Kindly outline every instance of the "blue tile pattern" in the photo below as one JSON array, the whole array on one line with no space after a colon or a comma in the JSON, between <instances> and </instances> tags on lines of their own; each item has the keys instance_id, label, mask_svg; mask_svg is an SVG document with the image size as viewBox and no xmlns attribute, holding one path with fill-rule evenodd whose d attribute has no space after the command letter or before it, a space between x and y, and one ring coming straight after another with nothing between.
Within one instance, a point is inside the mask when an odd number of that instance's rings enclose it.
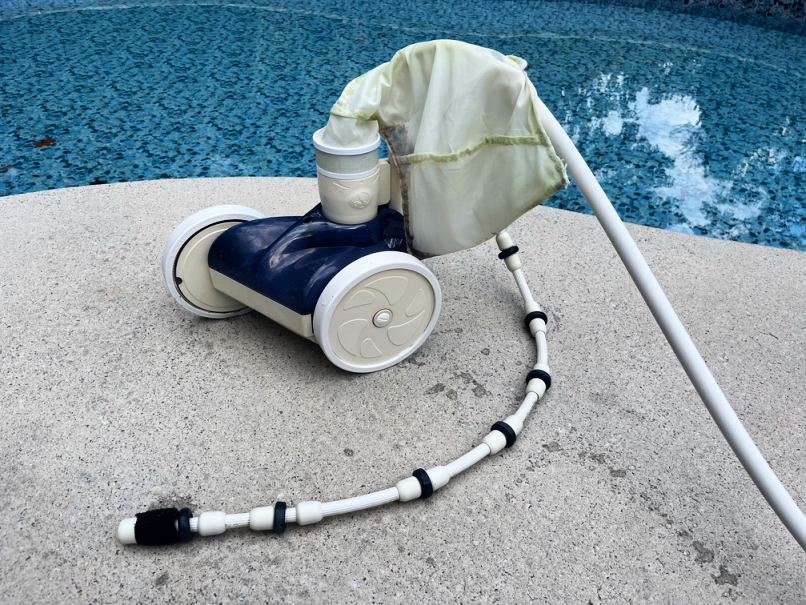
<instances>
[{"instance_id":1,"label":"blue tile pattern","mask_svg":"<svg viewBox=\"0 0 806 605\"><path fill-rule=\"evenodd\" d=\"M748 242L806 249L806 37L692 15L610 6L556 2L422 2L407 10L386 0L367 4L331 0L303 10L298 3L283 0L267 5L155 5L97 10L67 10L0 21L0 195L95 183L204 176L314 176L314 163L310 135L325 123L328 109L348 80L388 59L396 49L421 40L452 37L530 59L530 74L541 95L575 139L626 221ZM586 212L579 193L572 188L550 199L549 205Z\"/></svg>"},{"instance_id":2,"label":"blue tile pattern","mask_svg":"<svg viewBox=\"0 0 806 605\"><path fill-rule=\"evenodd\" d=\"M803 0L543 0L543 2L594 4L601 6L625 6L650 10L667 10L685 14L705 16L768 28L806 36L806 7ZM51 11L71 10L83 7L127 7L144 5L199 4L233 4L228 0L203 0L199 3L186 0L143 0L133 3L127 0L0 0L0 20L36 13ZM402 11L398 5L393 6L386 0L379 0L372 5L357 3L353 0L323 0L306 6L292 0L251 0L248 4L290 9L308 8L315 6L322 10L341 14L344 10L353 11L357 8L367 16L386 18L391 14ZM433 12L434 0L427 0L405 8L405 12L426 13L426 23ZM463 13L472 13L481 8L482 12L487 8L464 4L460 7ZM512 0L509 5L525 4L532 0Z\"/></svg>"}]
</instances>

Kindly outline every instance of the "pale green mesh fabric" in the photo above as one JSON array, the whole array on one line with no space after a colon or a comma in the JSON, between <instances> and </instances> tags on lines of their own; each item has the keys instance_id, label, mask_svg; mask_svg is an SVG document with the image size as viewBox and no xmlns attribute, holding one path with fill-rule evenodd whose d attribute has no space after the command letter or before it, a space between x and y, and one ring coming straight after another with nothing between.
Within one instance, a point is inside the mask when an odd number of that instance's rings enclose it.
<instances>
[{"instance_id":1,"label":"pale green mesh fabric","mask_svg":"<svg viewBox=\"0 0 806 605\"><path fill-rule=\"evenodd\" d=\"M389 147L394 170L398 172L409 246L417 256L433 256L470 248L489 239L523 214L569 184L565 171L539 121L537 92L523 71L526 63L516 57L507 57L495 51L456 41L434 41L412 45L396 53L392 60L353 80L333 107L322 140L336 147L355 147L373 142L379 130Z\"/></svg>"}]
</instances>

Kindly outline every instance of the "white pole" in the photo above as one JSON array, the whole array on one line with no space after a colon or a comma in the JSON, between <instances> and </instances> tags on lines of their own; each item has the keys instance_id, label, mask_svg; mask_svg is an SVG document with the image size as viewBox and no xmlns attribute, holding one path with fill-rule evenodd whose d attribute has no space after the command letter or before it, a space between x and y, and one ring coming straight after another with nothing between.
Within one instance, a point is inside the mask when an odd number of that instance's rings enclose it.
<instances>
[{"instance_id":1,"label":"white pole","mask_svg":"<svg viewBox=\"0 0 806 605\"><path fill-rule=\"evenodd\" d=\"M750 476L775 512L802 548L806 551L806 518L772 470L743 426L721 390L665 295L643 256L606 195L585 161L562 127L545 105L540 102L541 121L558 155L566 162L568 171L581 191L620 257L695 388L726 439Z\"/></svg>"}]
</instances>

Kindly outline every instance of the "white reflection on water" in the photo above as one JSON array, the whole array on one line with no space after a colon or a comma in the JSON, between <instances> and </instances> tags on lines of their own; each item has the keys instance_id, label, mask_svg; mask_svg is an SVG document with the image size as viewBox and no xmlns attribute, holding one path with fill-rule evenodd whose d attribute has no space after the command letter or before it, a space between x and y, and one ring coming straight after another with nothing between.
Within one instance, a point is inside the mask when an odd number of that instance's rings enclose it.
<instances>
[{"instance_id":1,"label":"white reflection on water","mask_svg":"<svg viewBox=\"0 0 806 605\"><path fill-rule=\"evenodd\" d=\"M747 230L746 222L758 216L762 207L770 200L766 188L751 182L746 173L762 167L776 175L787 166L787 151L771 147L758 148L735 165L729 179L718 179L712 175L698 147L698 141L706 136L701 120L701 110L694 97L684 94L672 94L651 103L650 87L644 87L632 95L624 85L625 77L603 74L595 79L590 89L579 88L578 93L587 97L587 108L602 107L601 103L593 103L593 97L607 101L605 117L590 116L585 127L574 126L570 134L575 142L587 132L592 135L601 130L609 137L626 137L621 144L628 145L627 136L635 135L637 142L631 145L646 144L671 160L664 170L666 182L655 184L652 190L661 199L670 201L683 217L684 221L666 228L691 233L693 228L710 226L710 235L736 237ZM726 232L718 232L707 213L709 208L739 221ZM806 172L806 159L797 155L792 161L792 172ZM617 170L598 170L597 176L606 179L619 178ZM638 128L625 132L626 124L634 124ZM566 115L566 124L574 121L571 115Z\"/></svg>"},{"instance_id":2,"label":"white reflection on water","mask_svg":"<svg viewBox=\"0 0 806 605\"><path fill-rule=\"evenodd\" d=\"M591 121L591 127L595 129L601 127L609 136L619 136L623 130L624 120L618 110L610 110L605 118L593 118Z\"/></svg>"},{"instance_id":3,"label":"white reflection on water","mask_svg":"<svg viewBox=\"0 0 806 605\"><path fill-rule=\"evenodd\" d=\"M722 197L730 187L730 182L722 182L708 175L702 159L697 152L696 136L702 127L700 123L700 109L694 99L687 95L675 95L656 103L649 103L649 90L646 86L635 95L635 101L628 104L632 119L639 125L638 138L643 139L673 161L672 166L665 169L669 184L654 189L659 198L674 201L689 224L695 226L706 226L710 220L703 212L705 204L715 204L718 198ZM685 225L670 227L681 230Z\"/></svg>"}]
</instances>

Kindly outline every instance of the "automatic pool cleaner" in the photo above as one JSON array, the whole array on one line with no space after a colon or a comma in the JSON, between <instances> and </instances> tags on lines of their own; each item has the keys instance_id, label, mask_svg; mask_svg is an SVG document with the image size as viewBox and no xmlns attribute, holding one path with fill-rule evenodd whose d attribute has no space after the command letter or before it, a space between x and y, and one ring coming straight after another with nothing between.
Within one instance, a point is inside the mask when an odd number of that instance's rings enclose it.
<instances>
[{"instance_id":1,"label":"automatic pool cleaner","mask_svg":"<svg viewBox=\"0 0 806 605\"><path fill-rule=\"evenodd\" d=\"M120 521L117 538L124 544L160 545L190 541L194 535L211 536L239 526L282 533L288 523L315 524L324 518L400 501L429 497L465 469L515 443L530 412L552 385L546 345L547 318L529 291L515 243L505 230L514 220L567 185L566 167L595 213L711 415L755 483L799 544L806 550L806 519L757 449L724 396L600 185L562 127L538 97L521 59L456 41L433 41L406 47L384 64L351 82L334 105L327 126L313 135L321 203L303 216L268 218L254 210L236 205L208 208L183 221L167 240L161 264L170 293L181 306L200 317L225 318L255 310L319 345L330 362L347 371L363 373L385 369L407 358L422 345L437 323L442 297L437 279L419 259L469 249L495 236L501 258L513 275L524 301L525 324L537 344L537 362L526 377L526 396L516 412L493 426L481 443L450 464L416 471L388 489L334 502L307 501L289 507L283 501L239 514L169 509L149 511ZM381 135L388 142L389 159L378 160Z\"/></svg>"}]
</instances>

